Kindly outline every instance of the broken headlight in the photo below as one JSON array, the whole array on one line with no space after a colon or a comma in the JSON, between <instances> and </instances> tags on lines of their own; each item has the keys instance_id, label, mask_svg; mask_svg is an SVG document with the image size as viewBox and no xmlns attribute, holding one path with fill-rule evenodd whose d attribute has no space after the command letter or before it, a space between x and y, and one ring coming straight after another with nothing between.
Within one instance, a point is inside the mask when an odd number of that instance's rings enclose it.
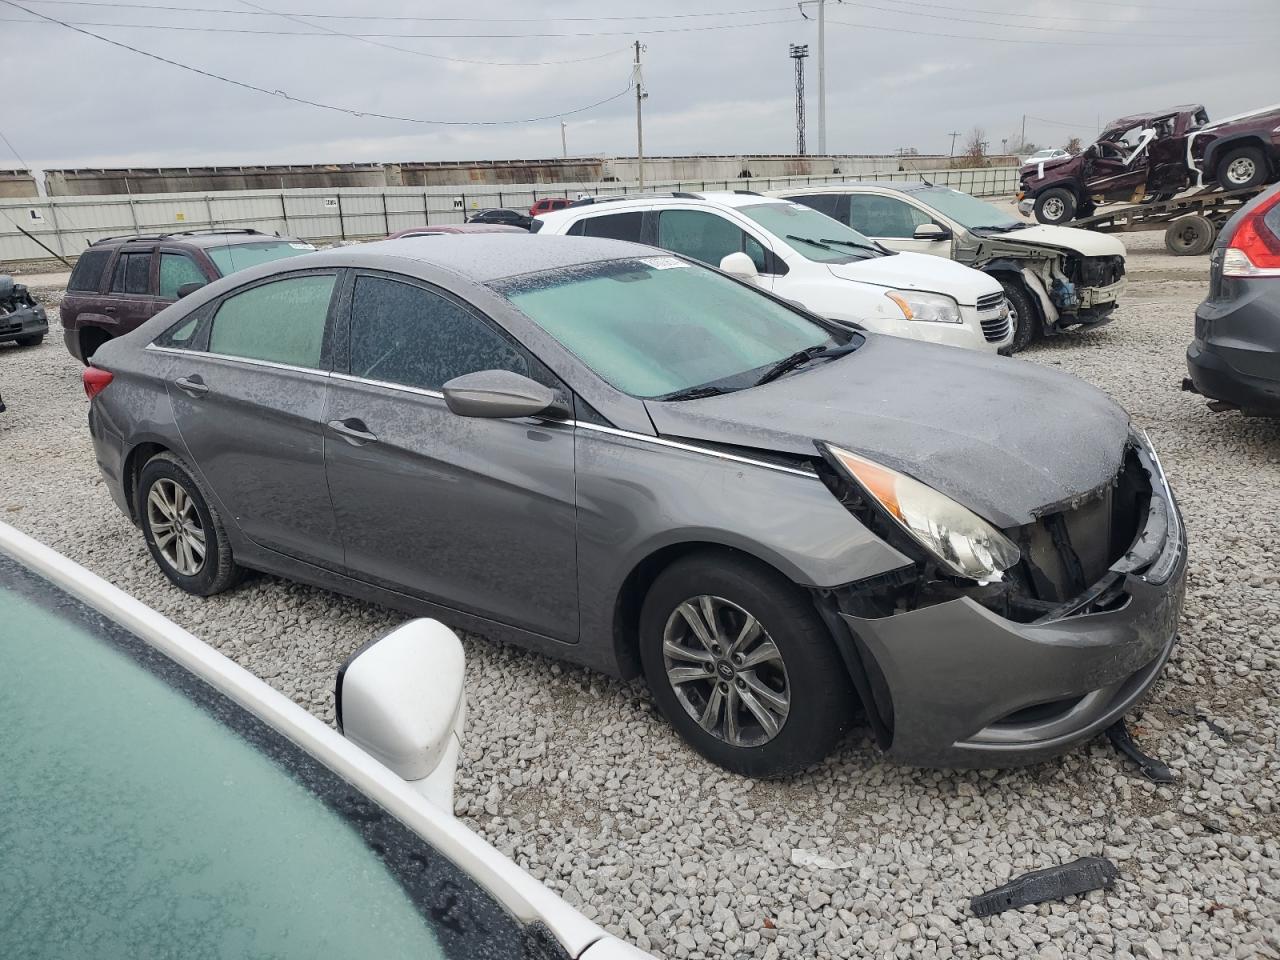
<instances>
[{"instance_id":1,"label":"broken headlight","mask_svg":"<svg viewBox=\"0 0 1280 960\"><path fill-rule=\"evenodd\" d=\"M984 583L1001 579L1003 571L1015 565L1020 559L1020 549L1000 531L968 509L921 482L828 443L826 450L847 475L907 533L937 559L943 568L954 575Z\"/></svg>"}]
</instances>

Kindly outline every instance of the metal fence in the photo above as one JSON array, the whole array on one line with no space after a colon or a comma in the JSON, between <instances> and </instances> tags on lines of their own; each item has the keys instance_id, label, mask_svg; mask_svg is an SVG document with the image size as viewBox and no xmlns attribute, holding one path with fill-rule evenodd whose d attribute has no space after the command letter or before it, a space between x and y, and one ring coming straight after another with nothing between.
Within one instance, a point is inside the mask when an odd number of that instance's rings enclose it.
<instances>
[{"instance_id":1,"label":"metal fence","mask_svg":"<svg viewBox=\"0 0 1280 960\"><path fill-rule=\"evenodd\" d=\"M0 263L75 257L91 243L104 237L140 233L173 233L185 230L247 228L319 242L366 239L421 225L460 223L478 210L490 207L528 208L540 197L614 196L636 191L633 185L621 183L502 185L411 187L321 188L220 192L0 200ZM875 180L925 180L980 196L1009 196L1017 186L1017 167L992 167L943 170L876 173ZM731 180L667 181L646 185L652 191L764 190L853 180L845 176L798 176Z\"/></svg>"}]
</instances>

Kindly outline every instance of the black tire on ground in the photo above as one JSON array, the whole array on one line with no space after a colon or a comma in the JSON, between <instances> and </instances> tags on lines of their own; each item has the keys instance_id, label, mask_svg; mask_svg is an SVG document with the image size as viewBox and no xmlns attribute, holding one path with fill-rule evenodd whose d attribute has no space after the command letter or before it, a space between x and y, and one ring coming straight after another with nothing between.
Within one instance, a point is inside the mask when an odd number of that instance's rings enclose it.
<instances>
[{"instance_id":1,"label":"black tire on ground","mask_svg":"<svg viewBox=\"0 0 1280 960\"><path fill-rule=\"evenodd\" d=\"M684 739L706 758L729 771L751 777L777 777L795 773L824 760L850 727L857 698L844 663L809 594L753 558L716 551L692 554L676 561L656 578L645 599L640 616L640 653L646 679L658 708ZM679 611L683 605L706 628L706 609L701 598L713 599L710 616L716 627L706 634L726 644L700 642L690 621ZM740 637L749 615L761 629L735 653L733 641ZM787 705L784 712L766 710L771 722L758 721L762 707L783 702ZM698 676L676 681L667 671L685 668ZM731 729L725 704L735 707L735 724ZM694 709L709 719L705 729L692 713ZM728 742L736 731L738 745Z\"/></svg>"},{"instance_id":2,"label":"black tire on ground","mask_svg":"<svg viewBox=\"0 0 1280 960\"><path fill-rule=\"evenodd\" d=\"M84 327L80 333L80 343L82 362L87 366L94 352L104 343L111 339L110 335L105 331L96 327Z\"/></svg>"},{"instance_id":3,"label":"black tire on ground","mask_svg":"<svg viewBox=\"0 0 1280 960\"><path fill-rule=\"evenodd\" d=\"M1209 251L1213 245L1216 234L1216 229L1211 221L1202 216L1193 214L1180 218L1172 223L1165 232L1166 247L1171 253L1181 256L1201 255Z\"/></svg>"},{"instance_id":4,"label":"black tire on ground","mask_svg":"<svg viewBox=\"0 0 1280 960\"><path fill-rule=\"evenodd\" d=\"M1059 187L1050 189L1039 195L1034 202L1034 215L1039 223L1051 225L1058 225L1069 222L1076 217L1077 200L1073 192L1067 189Z\"/></svg>"},{"instance_id":5,"label":"black tire on ground","mask_svg":"<svg viewBox=\"0 0 1280 960\"><path fill-rule=\"evenodd\" d=\"M1010 354L1016 353L1024 349L1042 334L1042 323L1039 311L1030 294L1021 280L1004 274L996 276L1002 286L1014 317L1014 336L1009 349Z\"/></svg>"},{"instance_id":6,"label":"black tire on ground","mask_svg":"<svg viewBox=\"0 0 1280 960\"><path fill-rule=\"evenodd\" d=\"M245 572L234 560L223 522L209 501L189 466L175 455L165 452L156 455L145 464L140 472L136 500L139 520L151 555L164 574L185 592L207 597L222 592L240 582ZM182 536L189 545L193 539L203 539L203 554L193 569L181 570L177 564L183 560L184 551L172 546L172 518L176 513L183 522ZM186 558L195 560L195 547L187 547ZM160 502L152 502L153 490ZM167 556L165 552L174 552L174 557Z\"/></svg>"},{"instance_id":7,"label":"black tire on ground","mask_svg":"<svg viewBox=\"0 0 1280 960\"><path fill-rule=\"evenodd\" d=\"M15 342L21 347L27 347L39 345L45 338L45 334L36 334L17 338Z\"/></svg>"},{"instance_id":8,"label":"black tire on ground","mask_svg":"<svg viewBox=\"0 0 1280 960\"><path fill-rule=\"evenodd\" d=\"M1269 171L1265 155L1262 149L1256 146L1241 146L1227 151L1218 161L1216 169L1217 180L1220 187L1225 190L1242 189L1260 185L1267 182Z\"/></svg>"}]
</instances>

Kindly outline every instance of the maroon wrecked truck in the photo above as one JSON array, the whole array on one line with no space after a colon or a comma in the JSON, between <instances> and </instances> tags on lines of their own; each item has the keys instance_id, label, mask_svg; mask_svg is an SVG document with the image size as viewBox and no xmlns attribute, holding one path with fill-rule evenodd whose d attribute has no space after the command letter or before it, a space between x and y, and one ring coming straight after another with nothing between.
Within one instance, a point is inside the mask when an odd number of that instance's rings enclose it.
<instances>
[{"instance_id":1,"label":"maroon wrecked truck","mask_svg":"<svg viewBox=\"0 0 1280 960\"><path fill-rule=\"evenodd\" d=\"M1096 203L1166 201L1187 188L1214 186L1226 192L1261 186L1280 178L1280 104L1212 122L1202 105L1184 105L1159 112L1125 117L1111 122L1095 142L1077 156L1024 165L1020 170L1019 209L1046 224L1061 224L1093 214Z\"/></svg>"}]
</instances>

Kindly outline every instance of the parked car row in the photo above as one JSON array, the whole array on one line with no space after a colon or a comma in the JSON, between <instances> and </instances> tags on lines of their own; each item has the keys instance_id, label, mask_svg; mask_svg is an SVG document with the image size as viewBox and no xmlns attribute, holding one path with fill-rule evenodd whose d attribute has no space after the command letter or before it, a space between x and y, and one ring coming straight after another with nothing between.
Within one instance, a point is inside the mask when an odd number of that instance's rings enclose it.
<instances>
[{"instance_id":1,"label":"parked car row","mask_svg":"<svg viewBox=\"0 0 1280 960\"><path fill-rule=\"evenodd\" d=\"M821 269L853 288L837 269L911 262L804 205L751 195L602 202L547 215L542 234L428 235L346 247L260 265L205 285L95 353L84 375L95 455L116 505L138 526L159 569L180 588L202 596L228 589L249 569L264 570L451 623L621 677L643 675L661 711L693 747L721 766L749 776L780 776L822 760L860 711L887 755L912 764L997 766L1035 761L1094 735L1124 713L1156 680L1174 645L1187 559L1181 517L1150 441L1099 391L1052 369L864 330L803 308L784 292L700 262L756 254L774 279ZM681 252L602 237L551 234L619 214ZM882 273L879 282L924 312L924 293ZM712 216L736 231L697 232ZM951 271L968 269L938 258L916 257ZM705 234L735 249L698 247Z\"/></svg>"}]
</instances>

